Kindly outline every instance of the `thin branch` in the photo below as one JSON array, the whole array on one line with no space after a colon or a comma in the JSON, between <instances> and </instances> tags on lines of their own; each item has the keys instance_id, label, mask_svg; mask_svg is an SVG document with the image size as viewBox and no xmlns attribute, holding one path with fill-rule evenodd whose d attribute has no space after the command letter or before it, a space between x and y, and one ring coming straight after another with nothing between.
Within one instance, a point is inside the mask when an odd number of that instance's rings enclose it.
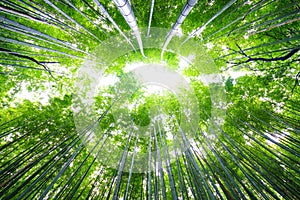
<instances>
[{"instance_id":1,"label":"thin branch","mask_svg":"<svg viewBox=\"0 0 300 200\"><path fill-rule=\"evenodd\" d=\"M300 49L300 48L296 48L292 50L287 54L283 56L274 58L260 58L262 57L257 58L253 58L247 55L241 48L238 44L236 44L240 51L239 52L243 55L248 58L247 60L242 63L247 63L253 61L263 61L268 62L279 61L283 61L288 59L298 52Z\"/></svg>"},{"instance_id":2,"label":"thin branch","mask_svg":"<svg viewBox=\"0 0 300 200\"><path fill-rule=\"evenodd\" d=\"M7 49L1 48L0 46L0 51L6 52L11 55L21 58L24 58L29 60L35 63L40 66L41 66L49 73L51 77L55 79L52 74L51 71L44 63L47 63L45 62L40 62L34 58L24 55L19 54L11 51Z\"/></svg>"},{"instance_id":3,"label":"thin branch","mask_svg":"<svg viewBox=\"0 0 300 200\"><path fill-rule=\"evenodd\" d=\"M258 60L264 61L268 61L266 62L271 61L269 62L276 61L280 61L278 60L282 61L286 60L291 57L296 53L299 51L299 47L298 49L294 49L284 56L273 58L250 58L245 62L256 61L260 61Z\"/></svg>"}]
</instances>

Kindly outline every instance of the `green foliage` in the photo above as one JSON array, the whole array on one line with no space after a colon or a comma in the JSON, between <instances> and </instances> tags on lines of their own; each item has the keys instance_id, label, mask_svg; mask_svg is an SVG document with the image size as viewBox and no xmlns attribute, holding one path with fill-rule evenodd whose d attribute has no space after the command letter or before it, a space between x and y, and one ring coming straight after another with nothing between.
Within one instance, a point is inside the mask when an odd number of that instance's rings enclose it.
<instances>
[{"instance_id":1,"label":"green foliage","mask_svg":"<svg viewBox=\"0 0 300 200\"><path fill-rule=\"evenodd\" d=\"M38 0L5 0L0 2L0 153L0 199L109 199L126 197L132 199L299 199L300 116L299 63L299 2L294 0L284 1L261 0L237 1L206 26L198 36L190 40L200 46L182 45L184 51L178 55L173 52L165 52L163 62L161 58L161 49L150 48L145 50L146 59L137 51L131 51L111 62L103 74L117 77L117 82L106 87L98 87L93 110L85 109L81 112L91 111L98 119L84 118L82 127L76 126L72 95L77 72L84 60L98 45L119 32L105 16L93 0L49 1L54 5ZM134 63L167 65L170 69L179 72L189 81L198 109L185 114L184 107L176 95L170 92L146 95L145 88L141 87L130 73L125 72L125 66ZM229 2L223 1L199 1L181 26L182 32L187 35L206 23ZM151 26L170 29L186 1L171 1L155 0L154 13ZM131 0L131 5L140 27L148 27L151 1ZM101 0L103 5L122 31L131 30L113 2ZM179 66L183 56L192 58L195 53L200 58L181 70ZM178 50L182 38L175 36L169 46ZM191 126L192 119L183 115L199 117L199 126ZM209 78L215 75L221 75L223 80L217 83ZM112 42L118 44L124 41L122 36ZM146 170L136 174L139 168ZM128 34L129 38L134 41L134 36ZM79 117L86 114L77 112ZM208 79L207 84L201 79ZM124 155L126 162L121 162ZM148 38L142 38L145 43Z\"/></svg>"},{"instance_id":2,"label":"green foliage","mask_svg":"<svg viewBox=\"0 0 300 200\"><path fill-rule=\"evenodd\" d=\"M149 117L149 108L148 108L144 105L139 105L137 109L132 113L131 117L133 118L133 122L137 125L142 126L146 126L150 124L151 119Z\"/></svg>"}]
</instances>

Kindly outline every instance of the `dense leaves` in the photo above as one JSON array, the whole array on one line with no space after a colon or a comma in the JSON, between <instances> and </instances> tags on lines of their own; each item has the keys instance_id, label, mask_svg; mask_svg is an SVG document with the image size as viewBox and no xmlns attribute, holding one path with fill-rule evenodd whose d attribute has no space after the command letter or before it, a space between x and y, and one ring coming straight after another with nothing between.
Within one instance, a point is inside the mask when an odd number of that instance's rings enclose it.
<instances>
[{"instance_id":1,"label":"dense leaves","mask_svg":"<svg viewBox=\"0 0 300 200\"><path fill-rule=\"evenodd\" d=\"M0 4L0 77L0 199L170 199L299 199L300 177L300 149L300 84L299 49L300 5L298 1L275 0L199 1L185 18L170 42L170 48L180 40L182 47L192 41L202 47L191 47L180 53L165 51L164 60L160 59L161 48L148 48L144 50L147 59L138 51L138 44L134 36L125 31L133 29L130 19L133 14L139 28L150 27L142 37L143 43L153 36L151 27L167 28L172 33L182 9L189 1L136 0L124 1L131 10L127 16L112 1L96 0L2 0ZM74 113L72 98L76 73L86 58L94 58L93 50L109 38L118 35L115 44L125 41L136 48L115 60L106 69L104 75L116 79L113 83L98 88L93 112L98 119L86 118L80 129L73 120L85 114L80 112ZM170 69L182 74L194 92L196 107L186 109L172 92L152 93L139 85L126 73L126 66L133 64L165 64ZM192 58L196 53L202 57L189 66L182 57ZM181 41L180 34L188 35L186 41ZM196 126L191 119L195 116L199 117ZM161 38L162 47L167 35Z\"/></svg>"}]
</instances>

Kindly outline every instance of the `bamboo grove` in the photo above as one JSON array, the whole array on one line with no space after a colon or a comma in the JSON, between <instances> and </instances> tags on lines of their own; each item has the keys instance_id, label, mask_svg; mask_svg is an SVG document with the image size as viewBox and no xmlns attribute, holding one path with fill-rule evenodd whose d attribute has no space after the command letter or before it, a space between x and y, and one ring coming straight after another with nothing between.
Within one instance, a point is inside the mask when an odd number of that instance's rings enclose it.
<instances>
[{"instance_id":1,"label":"bamboo grove","mask_svg":"<svg viewBox=\"0 0 300 200\"><path fill-rule=\"evenodd\" d=\"M97 0L1 0L0 5L0 152L0 199L231 199L276 199L293 200L300 199L300 81L300 2L296 0L254 0L208 1L186 0L177 1L149 0L115 0L111 1ZM179 47L193 42L205 50L215 67L213 71L207 66L193 65L183 71L193 89L197 108L189 116L197 116L196 124L187 119L187 123L182 123L179 104L174 95L144 97L142 89L138 88L124 70L126 64L137 62L164 63L176 70L181 60L176 53L167 50L173 46L176 40ZM97 117L93 119L85 118L80 128L76 127L76 116L82 116L82 111L74 114L73 109L75 77L81 65L94 56L93 51L99 47L104 48L110 38L117 38L112 43L126 45L131 48L130 52L112 62L105 73L124 79L103 89L103 93L95 97L95 112ZM138 102L131 109L129 117L116 119L111 113L114 106L124 111L120 101ZM149 48L145 42L149 38L154 37L155 28L165 29L159 48ZM150 109L169 114L167 119L151 119ZM205 84L200 77L210 77L217 73L221 78L219 83L212 82ZM135 125L146 126L154 122L149 131L144 135L134 129ZM217 84L222 88L215 95L211 89ZM170 137L170 133L181 139L179 143ZM212 101L213 95L221 100L217 103ZM181 42L178 33L186 36ZM125 93L122 81L127 81ZM140 167L144 167L144 171L136 171ZM121 132L119 126L125 127Z\"/></svg>"}]
</instances>

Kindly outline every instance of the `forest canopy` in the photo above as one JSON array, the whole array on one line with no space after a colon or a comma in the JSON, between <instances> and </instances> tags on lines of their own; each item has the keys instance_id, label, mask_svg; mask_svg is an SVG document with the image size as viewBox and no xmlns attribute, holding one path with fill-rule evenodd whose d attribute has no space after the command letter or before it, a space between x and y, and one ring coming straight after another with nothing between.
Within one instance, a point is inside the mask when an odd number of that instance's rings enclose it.
<instances>
[{"instance_id":1,"label":"forest canopy","mask_svg":"<svg viewBox=\"0 0 300 200\"><path fill-rule=\"evenodd\" d=\"M1 0L0 8L0 199L213 199L300 199L300 175L300 125L300 3L296 0L232 0L224 1L208 0L204 1L190 0L171 1L155 0L115 0L111 1L97 0Z\"/></svg>"}]
</instances>

